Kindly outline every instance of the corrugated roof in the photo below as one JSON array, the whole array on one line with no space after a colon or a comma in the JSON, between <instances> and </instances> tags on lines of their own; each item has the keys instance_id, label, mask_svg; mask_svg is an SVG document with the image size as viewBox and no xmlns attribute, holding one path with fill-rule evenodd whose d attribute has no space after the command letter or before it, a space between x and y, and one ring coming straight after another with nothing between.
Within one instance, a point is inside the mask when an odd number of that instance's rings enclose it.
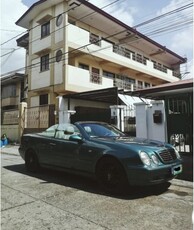
<instances>
[{"instance_id":1,"label":"corrugated roof","mask_svg":"<svg viewBox=\"0 0 194 230\"><path fill-rule=\"evenodd\" d=\"M192 79L182 80L176 82L164 84L157 86L149 88L137 90L132 92L128 92L127 94L141 97L153 99L163 99L166 97L164 96L173 95L187 93L191 92L192 94L193 90L193 77Z\"/></svg>"}]
</instances>

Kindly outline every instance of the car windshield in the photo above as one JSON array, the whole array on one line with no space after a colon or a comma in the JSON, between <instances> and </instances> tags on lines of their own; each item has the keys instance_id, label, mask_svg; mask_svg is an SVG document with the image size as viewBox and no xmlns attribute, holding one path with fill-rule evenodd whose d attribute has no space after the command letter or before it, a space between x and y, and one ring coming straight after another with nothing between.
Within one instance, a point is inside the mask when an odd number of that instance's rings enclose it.
<instances>
[{"instance_id":1,"label":"car windshield","mask_svg":"<svg viewBox=\"0 0 194 230\"><path fill-rule=\"evenodd\" d=\"M115 127L111 125L100 123L102 124L90 123L84 123L80 125L84 128L84 129L87 134L91 137L118 137L125 136L125 134L123 133Z\"/></svg>"}]
</instances>

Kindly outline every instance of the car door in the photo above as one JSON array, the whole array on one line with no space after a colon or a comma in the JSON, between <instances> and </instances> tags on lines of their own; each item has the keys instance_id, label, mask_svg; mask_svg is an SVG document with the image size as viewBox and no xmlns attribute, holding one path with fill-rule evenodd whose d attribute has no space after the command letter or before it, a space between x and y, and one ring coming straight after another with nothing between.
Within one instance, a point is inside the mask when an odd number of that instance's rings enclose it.
<instances>
[{"instance_id":1,"label":"car door","mask_svg":"<svg viewBox=\"0 0 194 230\"><path fill-rule=\"evenodd\" d=\"M77 170L85 172L94 172L96 163L97 161L103 153L105 147L101 145L88 140L84 140L83 142L79 144L77 149L76 152L76 161L74 161L74 163L73 167Z\"/></svg>"},{"instance_id":2,"label":"car door","mask_svg":"<svg viewBox=\"0 0 194 230\"><path fill-rule=\"evenodd\" d=\"M41 164L48 165L52 165L53 163L54 157L52 151L53 153L53 149L55 145L53 139L55 138L51 137L47 137L43 136L38 139L36 144L37 148L38 155L38 159L40 163Z\"/></svg>"},{"instance_id":3,"label":"car door","mask_svg":"<svg viewBox=\"0 0 194 230\"><path fill-rule=\"evenodd\" d=\"M52 141L49 145L50 145L50 153L52 156L53 161L52 164L60 168L73 168L73 166L75 163L77 155L77 150L79 147L77 142L61 139L56 138L56 139Z\"/></svg>"}]
</instances>

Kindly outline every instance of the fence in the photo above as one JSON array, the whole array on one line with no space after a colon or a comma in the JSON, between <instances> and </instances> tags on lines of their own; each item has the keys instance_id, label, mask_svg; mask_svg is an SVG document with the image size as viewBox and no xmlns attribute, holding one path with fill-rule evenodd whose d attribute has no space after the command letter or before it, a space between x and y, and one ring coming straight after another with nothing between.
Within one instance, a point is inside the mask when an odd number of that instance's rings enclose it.
<instances>
[{"instance_id":1,"label":"fence","mask_svg":"<svg viewBox=\"0 0 194 230\"><path fill-rule=\"evenodd\" d=\"M19 142L20 138L23 133L30 133L37 132L41 130L44 130L50 126L55 124L55 117L54 113L55 109L55 105L46 105L28 108L21 103L18 110L16 110L2 111L2 117L1 124L2 124L1 128L1 132L6 134L11 142Z\"/></svg>"}]
</instances>

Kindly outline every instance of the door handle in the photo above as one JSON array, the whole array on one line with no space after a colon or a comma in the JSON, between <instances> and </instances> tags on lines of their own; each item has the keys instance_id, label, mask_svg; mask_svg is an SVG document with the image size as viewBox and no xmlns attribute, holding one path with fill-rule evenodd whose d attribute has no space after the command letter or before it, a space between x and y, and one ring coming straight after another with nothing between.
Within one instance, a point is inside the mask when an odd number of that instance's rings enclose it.
<instances>
[{"instance_id":1,"label":"door handle","mask_svg":"<svg viewBox=\"0 0 194 230\"><path fill-rule=\"evenodd\" d=\"M54 143L48 143L52 146L56 146L56 144Z\"/></svg>"}]
</instances>

